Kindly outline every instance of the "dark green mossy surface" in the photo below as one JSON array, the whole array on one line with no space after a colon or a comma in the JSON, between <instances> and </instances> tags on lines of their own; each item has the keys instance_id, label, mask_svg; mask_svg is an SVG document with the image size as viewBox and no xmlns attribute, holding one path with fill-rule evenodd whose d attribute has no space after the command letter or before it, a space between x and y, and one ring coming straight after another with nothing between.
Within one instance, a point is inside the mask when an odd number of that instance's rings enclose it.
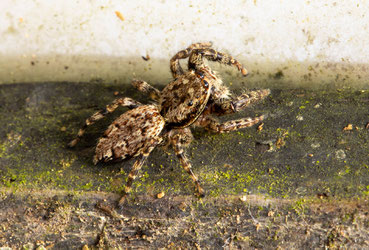
<instances>
[{"instance_id":1,"label":"dark green mossy surface","mask_svg":"<svg viewBox=\"0 0 369 250\"><path fill-rule=\"evenodd\" d=\"M209 195L254 193L269 195L275 197L290 197L312 195L325 192L328 196L349 197L368 195L369 189L369 129L365 127L369 120L369 91L345 90L320 91L298 90L272 90L272 95L263 102L233 116L221 117L228 120L241 117L268 114L262 130L258 131L255 127L226 134L211 134L200 128L193 129L195 139L187 150L195 172L200 178ZM0 129L0 182L3 186L17 188L43 188L69 190L96 190L118 192L134 160L114 164L94 166L91 161L96 141L110 122L126 109L120 109L107 119L89 128L84 138L76 148L68 149L67 144L74 136L87 117L115 98L114 92L119 91L121 95L130 96L144 102L146 98L138 94L130 86L127 91L121 86L111 86L91 83L87 84L54 83L48 84L4 85L0 87L0 118L2 125ZM192 194L193 188L189 176L181 169L177 160L170 150L165 151L158 148L150 157L143 169L141 179L135 183L136 194L165 191L172 194ZM349 123L353 126L352 130L343 130Z\"/></svg>"},{"instance_id":2,"label":"dark green mossy surface","mask_svg":"<svg viewBox=\"0 0 369 250\"><path fill-rule=\"evenodd\" d=\"M195 141L186 149L194 169L207 193L207 198L221 200L225 197L252 195L291 201L298 208L306 199L325 198L338 203L341 199L358 200L366 205L369 194L369 91L348 89L334 90L272 89L272 94L266 100L235 115L220 118L224 120L268 114L262 129L257 130L257 126L226 134L211 134L200 128L193 129ZM76 134L85 119L117 97L114 93L118 91L120 96L129 96L147 104L145 97L135 91L132 87L94 83L48 83L46 84L17 84L0 86L0 184L7 197L10 191L18 194L31 191L45 193L64 192L80 197L86 194L97 191L119 194L125 182L125 178L134 160L118 163L93 166L92 159L95 144L98 138L113 119L127 109L121 108L108 118L87 129L86 135L74 149L67 148L67 144ZM182 169L172 151L158 148L151 155L142 170L140 179L135 181L132 198L147 195L152 198L158 193L164 191L167 197L193 197L194 188L190 178Z\"/></svg>"}]
</instances>

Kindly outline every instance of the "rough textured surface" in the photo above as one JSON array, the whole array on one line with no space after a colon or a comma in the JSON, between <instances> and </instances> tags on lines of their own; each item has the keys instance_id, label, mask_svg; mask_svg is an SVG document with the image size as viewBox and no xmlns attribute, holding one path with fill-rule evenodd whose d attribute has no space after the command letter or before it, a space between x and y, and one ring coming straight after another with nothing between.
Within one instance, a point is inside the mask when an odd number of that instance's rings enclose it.
<instances>
[{"instance_id":1,"label":"rough textured surface","mask_svg":"<svg viewBox=\"0 0 369 250\"><path fill-rule=\"evenodd\" d=\"M19 248L23 246L45 246L82 248L83 246L170 247L226 246L264 248L331 247L368 248L369 217L368 213L369 177L369 118L368 113L369 91L347 89L314 91L301 89L272 89L271 95L263 102L230 117L235 118L270 113L262 126L227 134L215 135L200 129L193 130L195 139L187 151L194 168L208 196L200 201L193 195L193 184L170 150L165 155L156 148L142 170L140 179L134 183L130 204L117 214L109 208L121 192L132 161L107 165L92 165L95 144L110 122L127 109L120 108L110 117L87 129L86 135L75 149L68 149L67 145L87 117L117 97L115 91L144 103L148 102L132 88L125 89L127 85L110 85L93 83L59 83L2 85L0 89L0 177L0 246Z\"/></svg>"},{"instance_id":2,"label":"rough textured surface","mask_svg":"<svg viewBox=\"0 0 369 250\"><path fill-rule=\"evenodd\" d=\"M287 84L294 87L315 85L366 86L369 73L368 55L369 25L369 6L363 1L339 1L335 0L315 1L274 0L252 1L241 0L225 3L220 0L186 1L136 1L120 0L98 1L81 0L77 1L1 0L0 7L3 13L0 17L0 83L60 81L89 81L93 79L102 79L108 82L116 81L123 82L135 76L162 82L168 79L168 60L176 52L194 42L214 42L215 48L221 51L228 49L231 54L242 62L251 73L247 81L259 85L275 75L278 79L277 84ZM227 70L222 70L222 76L224 72L235 73ZM144 61L141 56L151 60Z\"/></svg>"}]
</instances>

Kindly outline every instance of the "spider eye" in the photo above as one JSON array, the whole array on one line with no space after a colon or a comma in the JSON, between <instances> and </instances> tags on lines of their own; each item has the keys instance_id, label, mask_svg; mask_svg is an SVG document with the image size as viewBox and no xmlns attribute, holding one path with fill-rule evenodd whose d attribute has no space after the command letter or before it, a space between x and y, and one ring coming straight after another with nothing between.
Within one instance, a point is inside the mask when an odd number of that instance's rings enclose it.
<instances>
[{"instance_id":1,"label":"spider eye","mask_svg":"<svg viewBox=\"0 0 369 250\"><path fill-rule=\"evenodd\" d=\"M191 99L188 103L188 106L192 106L193 105L193 101Z\"/></svg>"},{"instance_id":2,"label":"spider eye","mask_svg":"<svg viewBox=\"0 0 369 250\"><path fill-rule=\"evenodd\" d=\"M204 76L203 72L199 71L196 71L197 77L201 78L202 80L204 77Z\"/></svg>"},{"instance_id":3,"label":"spider eye","mask_svg":"<svg viewBox=\"0 0 369 250\"><path fill-rule=\"evenodd\" d=\"M221 61L223 57L224 56L220 53L217 53L216 56L216 60L217 60Z\"/></svg>"},{"instance_id":4,"label":"spider eye","mask_svg":"<svg viewBox=\"0 0 369 250\"><path fill-rule=\"evenodd\" d=\"M205 80L203 80L203 83L205 87L208 87L209 85L209 83Z\"/></svg>"}]
</instances>

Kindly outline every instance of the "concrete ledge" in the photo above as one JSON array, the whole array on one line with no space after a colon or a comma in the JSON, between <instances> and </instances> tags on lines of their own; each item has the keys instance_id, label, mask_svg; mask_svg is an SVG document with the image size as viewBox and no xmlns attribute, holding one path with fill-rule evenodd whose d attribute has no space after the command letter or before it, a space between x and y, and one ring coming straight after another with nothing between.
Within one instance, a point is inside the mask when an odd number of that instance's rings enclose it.
<instances>
[{"instance_id":1,"label":"concrete ledge","mask_svg":"<svg viewBox=\"0 0 369 250\"><path fill-rule=\"evenodd\" d=\"M225 5L219 1L201 1L201 5L186 1L138 2L112 0L108 3L95 1L18 1L2 0L0 8L5 14L0 16L0 83L0 87L0 248L32 249L57 248L193 248L213 246L217 248L279 248L286 249L343 248L368 249L369 146L368 89L368 47L368 6L361 3L316 2L276 1L233 1ZM262 126L216 136L201 129L193 129L195 139L186 152L207 194L203 200L195 199L192 182L171 151L154 150L134 184L129 203L120 212L112 209L134 161L95 166L91 162L96 141L115 117L126 110L122 108L106 119L88 128L86 135L74 149L68 149L67 144L76 134L85 119L118 96L128 96L145 103L149 101L128 85L132 78L144 79L161 89L170 79L168 60L173 54L193 42L213 40L216 48L230 53L244 63L250 71L249 77L241 78L235 70L213 64L235 93L241 93L245 87L270 87L272 92L265 101L233 116L223 118L227 120L269 114ZM166 195L161 199L154 198L162 192ZM147 61L140 57L148 55L152 58Z\"/></svg>"},{"instance_id":2,"label":"concrete ledge","mask_svg":"<svg viewBox=\"0 0 369 250\"><path fill-rule=\"evenodd\" d=\"M142 249L175 248L191 249L198 247L219 249L223 247L247 249L254 248L263 249L275 248L290 249L339 248L364 249L368 247L367 203L356 200L341 200L337 205L328 200L310 199L287 200L273 199L261 196L235 196L198 200L193 197L184 196L155 199L149 196L140 196L131 204L124 208L123 214L118 214L109 205L108 194L85 192L81 195L77 193L50 192L45 196L45 189L40 196L37 192L25 192L17 193L0 190L1 225L0 230L0 246L4 249L107 249L138 248Z\"/></svg>"},{"instance_id":3,"label":"concrete ledge","mask_svg":"<svg viewBox=\"0 0 369 250\"><path fill-rule=\"evenodd\" d=\"M124 184L134 160L105 165L93 165L92 158L96 141L115 117L127 109L121 109L87 129L86 134L76 148L68 149L67 144L76 134L85 119L119 95L131 97L144 103L149 101L131 87L100 83L64 83L11 84L0 86L0 195L0 247L21 248L26 245L80 248L84 245L114 247L159 247L175 246L188 248L197 244L202 247L230 245L242 248L248 247L317 248L336 246L351 248L368 248L368 216L369 174L368 167L369 129L368 110L369 90L334 90L314 91L303 89L272 89L271 95L263 102L235 115L222 117L227 120L269 114L262 127L254 127L227 134L212 134L200 129L193 130L195 140L186 150L194 171L201 181L207 195L204 200L196 200L192 180L181 167L171 150L165 151L160 148L154 150L133 185L133 193L123 211L111 212ZM155 199L160 192L166 193L163 199ZM105 207L98 207L101 201Z\"/></svg>"}]
</instances>

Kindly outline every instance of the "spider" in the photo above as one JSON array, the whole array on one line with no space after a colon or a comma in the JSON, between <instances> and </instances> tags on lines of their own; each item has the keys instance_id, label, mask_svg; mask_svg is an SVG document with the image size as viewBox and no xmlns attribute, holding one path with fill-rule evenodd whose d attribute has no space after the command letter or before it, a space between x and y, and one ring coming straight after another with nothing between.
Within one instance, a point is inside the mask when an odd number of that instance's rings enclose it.
<instances>
[{"instance_id":1,"label":"spider","mask_svg":"<svg viewBox=\"0 0 369 250\"><path fill-rule=\"evenodd\" d=\"M237 112L250 104L263 99L270 93L269 89L251 91L231 99L230 90L224 85L218 75L205 64L204 59L234 66L246 77L248 71L235 59L225 53L219 52L211 48L212 43L194 43L184 50L180 51L171 58L170 67L174 80L160 91L144 81L133 80L133 86L150 97L156 103L145 105L127 97L119 98L115 100L104 109L97 112L86 120L84 126L80 129L76 138L69 143L70 148L75 146L85 132L86 128L115 110L119 105L132 109L124 113L113 122L98 141L93 159L94 163L127 159L137 157L128 176L123 196L118 202L119 206L123 205L127 196L131 191L132 184L142 166L154 148L159 145L171 145L183 168L191 177L196 187L198 196L204 196L204 191L198 179L192 170L190 162L184 152L184 148L189 145L193 138L190 127L197 126L216 133L222 133L252 126L265 119L263 115L255 118L245 118L219 123L212 115L220 116ZM188 58L188 71L183 70L178 60Z\"/></svg>"}]
</instances>

